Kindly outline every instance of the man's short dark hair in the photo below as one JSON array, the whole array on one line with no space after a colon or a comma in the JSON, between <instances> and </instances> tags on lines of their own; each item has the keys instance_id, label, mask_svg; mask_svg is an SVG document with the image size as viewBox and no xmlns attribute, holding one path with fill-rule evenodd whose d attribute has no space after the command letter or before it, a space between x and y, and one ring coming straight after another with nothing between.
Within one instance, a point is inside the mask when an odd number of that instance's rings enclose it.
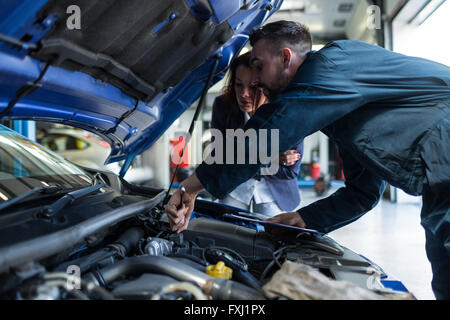
<instances>
[{"instance_id":1,"label":"man's short dark hair","mask_svg":"<svg viewBox=\"0 0 450 320\"><path fill-rule=\"evenodd\" d=\"M301 56L303 56L311 50L312 46L312 38L308 28L303 24L292 21L281 20L267 24L262 27L255 30L250 34L250 43L253 47L258 40L265 40L270 45L272 53L278 53L283 47L288 46L295 51Z\"/></svg>"}]
</instances>

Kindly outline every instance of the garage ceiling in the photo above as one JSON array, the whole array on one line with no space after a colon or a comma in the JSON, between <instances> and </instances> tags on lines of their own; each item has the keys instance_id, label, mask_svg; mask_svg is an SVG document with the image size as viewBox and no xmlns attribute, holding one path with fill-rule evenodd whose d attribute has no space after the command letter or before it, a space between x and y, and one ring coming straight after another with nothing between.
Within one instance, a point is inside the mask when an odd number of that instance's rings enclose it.
<instances>
[{"instance_id":1,"label":"garage ceiling","mask_svg":"<svg viewBox=\"0 0 450 320\"><path fill-rule=\"evenodd\" d=\"M346 37L346 31L355 13L359 0L284 0L280 10L271 17L270 21L283 20L291 20L300 22L308 26L313 36L317 40L330 40Z\"/></svg>"},{"instance_id":2,"label":"garage ceiling","mask_svg":"<svg viewBox=\"0 0 450 320\"><path fill-rule=\"evenodd\" d=\"M367 9L373 2L368 0L284 0L280 10L271 17L268 22L279 20L291 20L300 22L308 26L313 36L314 42L318 44L337 39L357 39L372 42L373 33L367 31L367 20L368 16ZM403 0L384 0L385 9L388 17L407 1ZM412 0L420 2L427 2L424 0Z\"/></svg>"},{"instance_id":3,"label":"garage ceiling","mask_svg":"<svg viewBox=\"0 0 450 320\"><path fill-rule=\"evenodd\" d=\"M346 39L362 40L371 43L376 43L376 39L375 30L369 30L367 27L367 8L373 2L368 0L284 0L281 7L267 22L267 23L279 20L290 20L300 22L308 26L312 34L314 44L317 45L313 50L318 50L321 46L331 40ZM384 0L387 19L406 5L418 2L424 3L429 0ZM210 91L213 95L207 105L211 105L215 94L220 91L223 85L223 80L213 87ZM249 45L246 50L250 49Z\"/></svg>"}]
</instances>

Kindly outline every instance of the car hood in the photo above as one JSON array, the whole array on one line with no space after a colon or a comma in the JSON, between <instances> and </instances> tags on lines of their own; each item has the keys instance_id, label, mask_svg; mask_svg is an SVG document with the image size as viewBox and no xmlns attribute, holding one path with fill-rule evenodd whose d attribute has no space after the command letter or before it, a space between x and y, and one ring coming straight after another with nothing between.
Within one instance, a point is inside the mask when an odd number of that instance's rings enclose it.
<instances>
[{"instance_id":1,"label":"car hood","mask_svg":"<svg viewBox=\"0 0 450 320\"><path fill-rule=\"evenodd\" d=\"M3 2L0 13L0 116L2 120L28 119L38 121L48 121L74 126L96 133L110 143L112 150L107 163L126 159L128 163L137 155L149 148L164 132L202 93L212 66L218 62L210 85L223 78L233 58L247 43L249 30L261 25L281 6L282 0L132 0L128 1L116 0L17 0Z\"/></svg>"}]
</instances>

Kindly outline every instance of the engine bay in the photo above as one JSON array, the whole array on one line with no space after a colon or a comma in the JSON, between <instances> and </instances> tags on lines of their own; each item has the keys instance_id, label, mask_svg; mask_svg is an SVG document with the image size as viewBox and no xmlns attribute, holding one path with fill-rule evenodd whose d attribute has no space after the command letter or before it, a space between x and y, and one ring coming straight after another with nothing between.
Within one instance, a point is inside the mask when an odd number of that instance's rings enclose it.
<instances>
[{"instance_id":1,"label":"engine bay","mask_svg":"<svg viewBox=\"0 0 450 320\"><path fill-rule=\"evenodd\" d=\"M262 289L286 261L301 263L313 268L333 281L348 281L361 288L375 292L393 293L391 289L385 288L379 280L387 277L382 269L328 237L306 232L295 232L287 230L278 234L265 231L260 225L223 219L225 213L244 216L250 216L246 212L214 202L198 199L189 228L180 234L172 233L163 208L163 198L165 191L132 185L120 178L106 174L102 178L114 194L120 195L111 199L116 205L111 209L65 227L50 234L0 248L0 295L1 299L27 300L94 299L215 300L251 300L268 299Z\"/></svg>"}]
</instances>

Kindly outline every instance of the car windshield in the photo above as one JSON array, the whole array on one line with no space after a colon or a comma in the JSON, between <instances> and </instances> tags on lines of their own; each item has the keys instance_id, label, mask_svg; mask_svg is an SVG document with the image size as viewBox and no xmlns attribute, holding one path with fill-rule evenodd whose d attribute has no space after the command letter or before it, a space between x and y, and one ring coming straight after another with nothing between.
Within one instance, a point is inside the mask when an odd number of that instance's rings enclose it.
<instances>
[{"instance_id":1,"label":"car windshield","mask_svg":"<svg viewBox=\"0 0 450 320\"><path fill-rule=\"evenodd\" d=\"M92 184L92 179L85 171L56 154L26 138L5 127L0 124L0 203L7 201L38 187L48 187L57 186L65 188L80 188L88 186Z\"/></svg>"}]
</instances>

